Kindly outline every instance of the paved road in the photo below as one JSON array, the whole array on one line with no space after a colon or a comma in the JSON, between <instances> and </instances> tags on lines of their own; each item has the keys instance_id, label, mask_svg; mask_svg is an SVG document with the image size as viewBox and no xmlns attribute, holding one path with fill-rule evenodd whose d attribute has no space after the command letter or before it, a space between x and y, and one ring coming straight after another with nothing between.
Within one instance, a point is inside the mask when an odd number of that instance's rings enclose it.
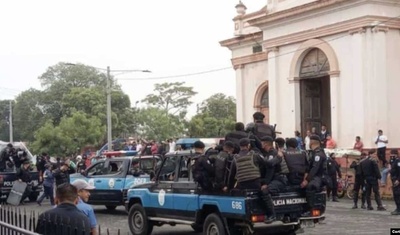
<instances>
[{"instance_id":1,"label":"paved road","mask_svg":"<svg viewBox=\"0 0 400 235\"><path fill-rule=\"evenodd\" d=\"M351 201L342 199L340 203L328 202L328 207L326 215L326 220L322 223L313 228L305 228L305 234L311 235L330 234L328 235L351 234L363 235L367 234L382 235L390 235L389 228L393 228L400 227L400 223L399 222L400 216L391 216L389 212L395 209L393 201L383 201L389 211L368 211L360 209L354 210L350 209L352 205ZM123 207L118 207L117 210L111 213L106 210L104 206L95 206L95 211L98 221L104 233L101 234L107 234L105 230L108 227L111 235L116 235L119 228L122 235L130 234L127 222L127 214ZM153 234L158 235L176 235L185 234L196 235L199 233L194 233L189 226L165 226L161 227L155 227ZM19 207L25 208L29 211L34 210L39 213L50 208L49 202L44 202L40 208L37 204L31 203Z\"/></svg>"}]
</instances>

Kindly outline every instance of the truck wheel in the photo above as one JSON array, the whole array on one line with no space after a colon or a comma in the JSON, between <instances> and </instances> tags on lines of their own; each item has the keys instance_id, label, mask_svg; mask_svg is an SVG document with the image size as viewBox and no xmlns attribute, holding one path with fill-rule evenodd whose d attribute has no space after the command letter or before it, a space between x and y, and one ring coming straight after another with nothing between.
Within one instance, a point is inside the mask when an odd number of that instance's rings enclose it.
<instances>
[{"instance_id":1,"label":"truck wheel","mask_svg":"<svg viewBox=\"0 0 400 235\"><path fill-rule=\"evenodd\" d=\"M136 203L130 208L128 217L128 221L130 230L133 235L148 235L152 234L153 226L152 222L147 219L147 217L146 213L144 209L140 204Z\"/></svg>"},{"instance_id":2,"label":"truck wheel","mask_svg":"<svg viewBox=\"0 0 400 235\"><path fill-rule=\"evenodd\" d=\"M198 224L195 224L191 225L192 229L196 232L198 233L203 232L203 226Z\"/></svg>"},{"instance_id":3,"label":"truck wheel","mask_svg":"<svg viewBox=\"0 0 400 235\"><path fill-rule=\"evenodd\" d=\"M203 232L204 235L225 235L226 233L223 223L223 222L218 214L214 213L212 213L206 217L206 219L204 223Z\"/></svg>"},{"instance_id":4,"label":"truck wheel","mask_svg":"<svg viewBox=\"0 0 400 235\"><path fill-rule=\"evenodd\" d=\"M116 209L117 206L110 205L106 205L107 210L108 210L112 211Z\"/></svg>"}]
</instances>

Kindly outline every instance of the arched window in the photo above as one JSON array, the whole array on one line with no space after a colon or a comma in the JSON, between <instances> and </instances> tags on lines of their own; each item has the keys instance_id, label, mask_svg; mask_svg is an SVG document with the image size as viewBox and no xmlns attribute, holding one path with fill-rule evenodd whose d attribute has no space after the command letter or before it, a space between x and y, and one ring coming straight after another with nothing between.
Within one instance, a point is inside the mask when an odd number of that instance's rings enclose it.
<instances>
[{"instance_id":1,"label":"arched window","mask_svg":"<svg viewBox=\"0 0 400 235\"><path fill-rule=\"evenodd\" d=\"M265 107L263 108L269 107L269 92L268 88L266 88L262 96L260 104L261 104L261 107Z\"/></svg>"}]
</instances>

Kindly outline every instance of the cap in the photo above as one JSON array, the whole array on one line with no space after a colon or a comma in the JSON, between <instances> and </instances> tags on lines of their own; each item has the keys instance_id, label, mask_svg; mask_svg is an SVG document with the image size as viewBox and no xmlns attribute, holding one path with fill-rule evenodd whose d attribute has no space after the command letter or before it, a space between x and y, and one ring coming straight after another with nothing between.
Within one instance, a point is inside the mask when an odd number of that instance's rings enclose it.
<instances>
[{"instance_id":1,"label":"cap","mask_svg":"<svg viewBox=\"0 0 400 235\"><path fill-rule=\"evenodd\" d=\"M253 118L256 120L263 120L265 117L266 116L262 113L260 112L256 112L253 114Z\"/></svg>"},{"instance_id":2,"label":"cap","mask_svg":"<svg viewBox=\"0 0 400 235\"><path fill-rule=\"evenodd\" d=\"M250 139L246 138L241 138L243 139L240 139L239 143L240 147L244 147L249 145L250 143Z\"/></svg>"},{"instance_id":3,"label":"cap","mask_svg":"<svg viewBox=\"0 0 400 235\"><path fill-rule=\"evenodd\" d=\"M261 138L260 141L265 142L271 142L272 143L273 142L273 138L269 136L265 136Z\"/></svg>"},{"instance_id":4,"label":"cap","mask_svg":"<svg viewBox=\"0 0 400 235\"><path fill-rule=\"evenodd\" d=\"M194 148L204 149L205 148L205 144L201 141L197 141L195 142L194 143Z\"/></svg>"},{"instance_id":5,"label":"cap","mask_svg":"<svg viewBox=\"0 0 400 235\"><path fill-rule=\"evenodd\" d=\"M310 140L321 141L320 137L317 135L311 135L310 138Z\"/></svg>"},{"instance_id":6,"label":"cap","mask_svg":"<svg viewBox=\"0 0 400 235\"><path fill-rule=\"evenodd\" d=\"M95 189L95 187L90 185L84 180L79 179L77 180L76 180L71 184L76 187L78 191L81 190L90 190Z\"/></svg>"}]
</instances>

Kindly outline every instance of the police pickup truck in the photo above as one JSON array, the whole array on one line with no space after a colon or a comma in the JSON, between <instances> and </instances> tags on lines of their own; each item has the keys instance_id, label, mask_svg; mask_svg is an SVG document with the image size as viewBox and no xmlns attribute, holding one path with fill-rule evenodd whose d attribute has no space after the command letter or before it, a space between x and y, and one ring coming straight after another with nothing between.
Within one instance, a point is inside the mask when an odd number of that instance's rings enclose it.
<instances>
[{"instance_id":1,"label":"police pickup truck","mask_svg":"<svg viewBox=\"0 0 400 235\"><path fill-rule=\"evenodd\" d=\"M15 181L17 180L16 173L15 169L14 169L10 171L4 171L0 172L0 186L1 200L6 200L11 191L12 188ZM32 190L29 196L28 197L31 202L35 202L43 188L42 189L42 185L39 185L39 172L37 171L31 171L30 173L31 177L31 181L30 183L32 186Z\"/></svg>"},{"instance_id":2,"label":"police pickup truck","mask_svg":"<svg viewBox=\"0 0 400 235\"><path fill-rule=\"evenodd\" d=\"M191 152L184 151L173 154L167 154L156 174L154 182L134 186L128 190L128 199L125 204L127 212L129 210L128 222L131 233L135 235L147 235L151 233L154 226L183 224L191 226L196 231L205 234L272 234L280 233L285 234L295 234L302 231L301 224L313 225L324 219L326 200L324 193L317 193L315 206L312 210L312 217L301 218L301 214L307 211L304 189L294 188L289 188L284 192L273 196L277 220L270 224L264 224L265 210L258 191L245 191L233 190L229 193L205 193L193 180L188 163L191 157Z\"/></svg>"},{"instance_id":3,"label":"police pickup truck","mask_svg":"<svg viewBox=\"0 0 400 235\"><path fill-rule=\"evenodd\" d=\"M83 173L78 173L70 175L70 181L71 183L78 179L83 179L96 188L90 192L91 194L88 203L94 205L105 205L108 210L113 210L118 206L123 205L127 197L127 191L131 186L145 183L150 181L154 176L154 172L158 162L161 160L159 156L130 156L114 157L115 156L101 160L88 167Z\"/></svg>"}]
</instances>

